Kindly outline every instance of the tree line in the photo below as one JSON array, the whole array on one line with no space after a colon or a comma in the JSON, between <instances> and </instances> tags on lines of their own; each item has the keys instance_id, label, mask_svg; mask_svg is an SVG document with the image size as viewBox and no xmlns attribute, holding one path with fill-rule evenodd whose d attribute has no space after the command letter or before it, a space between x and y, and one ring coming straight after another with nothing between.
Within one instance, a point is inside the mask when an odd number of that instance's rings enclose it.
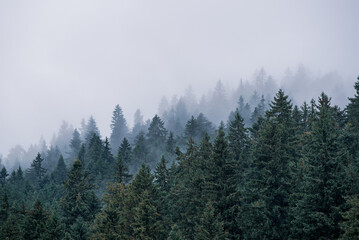
<instances>
[{"instance_id":1,"label":"tree line","mask_svg":"<svg viewBox=\"0 0 359 240\"><path fill-rule=\"evenodd\" d=\"M279 90L268 106L260 104L250 126L242 118L244 108L238 108L231 113L227 122L215 127L202 113L189 118L180 136L166 129L164 121L156 114L148 124L139 123L136 136L130 140L121 108L116 105L112 120L112 135L102 140L93 117L87 122L85 134L80 134L76 129L69 144L71 151L67 160L60 154L56 163L47 164L40 152L36 155L30 167L24 171L20 167L9 174L4 166L0 173L1 188L0 207L0 239L359 239L359 77L354 86L356 94L348 99L348 103L343 110L331 103L331 99L324 92L315 100L295 107L283 90Z\"/></svg>"}]
</instances>

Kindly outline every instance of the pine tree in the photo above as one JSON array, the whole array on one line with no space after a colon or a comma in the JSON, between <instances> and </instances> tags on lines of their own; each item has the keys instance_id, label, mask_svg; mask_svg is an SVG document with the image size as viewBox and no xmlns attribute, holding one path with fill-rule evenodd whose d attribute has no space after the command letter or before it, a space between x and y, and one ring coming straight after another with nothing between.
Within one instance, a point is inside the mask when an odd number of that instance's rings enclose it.
<instances>
[{"instance_id":1,"label":"pine tree","mask_svg":"<svg viewBox=\"0 0 359 240\"><path fill-rule=\"evenodd\" d=\"M146 141L144 132L142 131L141 131L136 138L135 145L133 150L134 168L135 168L133 172L137 172L137 167L141 166L142 163L148 163L149 148Z\"/></svg>"},{"instance_id":2,"label":"pine tree","mask_svg":"<svg viewBox=\"0 0 359 240\"><path fill-rule=\"evenodd\" d=\"M62 223L61 222L59 218L55 212L54 212L47 215L45 225L44 231L40 234L40 239L47 240L62 240L64 236L65 231L64 228L64 224Z\"/></svg>"},{"instance_id":3,"label":"pine tree","mask_svg":"<svg viewBox=\"0 0 359 240\"><path fill-rule=\"evenodd\" d=\"M72 138L70 142L70 149L71 151L69 155L69 159L71 163L75 160L79 153L81 149L82 144L81 140L80 135L77 129L75 129L72 135Z\"/></svg>"},{"instance_id":4,"label":"pine tree","mask_svg":"<svg viewBox=\"0 0 359 240\"><path fill-rule=\"evenodd\" d=\"M228 233L229 239L237 239L241 237L240 229L238 228L237 217L239 213L240 204L239 200L238 183L238 162L234 160L229 150L228 141L227 143L223 128L220 127L216 138L213 145L213 152L211 160L208 167L208 173L205 177L205 188L209 200L213 202L213 206L216 214L221 216L221 220L223 223L224 231Z\"/></svg>"},{"instance_id":5,"label":"pine tree","mask_svg":"<svg viewBox=\"0 0 359 240\"><path fill-rule=\"evenodd\" d=\"M358 240L359 238L359 220L358 222L359 216L359 195L357 194L355 195L347 198L346 201L349 205L349 209L342 213L343 220L344 220L341 224L341 228L343 231L343 235L339 238L345 240L350 240L354 239Z\"/></svg>"},{"instance_id":6,"label":"pine tree","mask_svg":"<svg viewBox=\"0 0 359 240\"><path fill-rule=\"evenodd\" d=\"M343 209L345 189L344 183L345 179L343 161L343 148L338 140L340 132L336 121L333 114L333 110L330 104L330 99L323 93L322 93L317 106L318 112L314 119L312 131L305 143L303 154L303 158L307 166L303 179L301 197L298 202L293 204L292 213L294 219L292 222L291 234L293 238L308 239L337 239L341 233L339 224L342 219L340 213Z\"/></svg>"},{"instance_id":7,"label":"pine tree","mask_svg":"<svg viewBox=\"0 0 359 240\"><path fill-rule=\"evenodd\" d=\"M71 227L70 231L70 235L72 240L89 240L89 230L87 224L82 217L78 217L75 222Z\"/></svg>"},{"instance_id":8,"label":"pine tree","mask_svg":"<svg viewBox=\"0 0 359 240\"><path fill-rule=\"evenodd\" d=\"M74 224L77 220L77 218L82 217L86 221L91 221L94 219L95 215L99 209L99 202L93 191L93 185L89 183L89 173L83 171L83 167L80 160L76 160L68 174L67 179L64 184L65 188L65 195L61 198L60 202L65 222L68 227Z\"/></svg>"},{"instance_id":9,"label":"pine tree","mask_svg":"<svg viewBox=\"0 0 359 240\"><path fill-rule=\"evenodd\" d=\"M34 206L32 210L28 211L26 217L25 221L24 236L25 239L40 239L41 234L45 232L46 221L48 213L44 210L40 201L37 201Z\"/></svg>"},{"instance_id":10,"label":"pine tree","mask_svg":"<svg viewBox=\"0 0 359 240\"><path fill-rule=\"evenodd\" d=\"M202 216L201 215L200 221L196 226L196 230L194 235L194 239L197 240L205 240L209 239L218 240L222 240L229 239L227 233L225 233L223 225L224 225L219 216L216 216L215 209L212 202L208 202Z\"/></svg>"},{"instance_id":11,"label":"pine tree","mask_svg":"<svg viewBox=\"0 0 359 240\"><path fill-rule=\"evenodd\" d=\"M123 183L109 183L109 184L103 198L105 205L104 209L96 217L94 223L91 228L92 230L92 234L91 239L100 239L98 240L107 239L112 240L121 239L125 239L122 214L124 207L125 192L125 188Z\"/></svg>"},{"instance_id":12,"label":"pine tree","mask_svg":"<svg viewBox=\"0 0 359 240\"><path fill-rule=\"evenodd\" d=\"M129 172L127 164L123 161L123 158L121 153L120 150L117 156L117 161L116 163L114 177L116 182L126 184L131 180L132 176Z\"/></svg>"},{"instance_id":13,"label":"pine tree","mask_svg":"<svg viewBox=\"0 0 359 240\"><path fill-rule=\"evenodd\" d=\"M126 137L124 138L119 148L118 153L119 154L121 154L121 156L125 164L127 165L131 164L132 158L132 149L130 144Z\"/></svg>"},{"instance_id":14,"label":"pine tree","mask_svg":"<svg viewBox=\"0 0 359 240\"><path fill-rule=\"evenodd\" d=\"M171 156L175 154L176 142L174 138L173 132L170 132L170 133L167 139L166 146L166 152Z\"/></svg>"},{"instance_id":15,"label":"pine tree","mask_svg":"<svg viewBox=\"0 0 359 240\"><path fill-rule=\"evenodd\" d=\"M27 240L24 238L25 218L25 213L26 215L25 207L22 205L20 208L16 203L10 208L10 212L8 216L6 221L1 225L0 230L0 238L3 239L10 239L23 240Z\"/></svg>"},{"instance_id":16,"label":"pine tree","mask_svg":"<svg viewBox=\"0 0 359 240\"><path fill-rule=\"evenodd\" d=\"M185 126L184 134L186 139L189 139L190 137L194 138L196 136L197 130L197 123L195 118L193 117L195 116L191 116L191 119L187 121L187 122Z\"/></svg>"},{"instance_id":17,"label":"pine tree","mask_svg":"<svg viewBox=\"0 0 359 240\"><path fill-rule=\"evenodd\" d=\"M155 172L155 181L158 185L160 190L165 192L168 191L168 174L169 174L168 170L166 166L167 163L164 156L163 155L159 164L158 162Z\"/></svg>"},{"instance_id":18,"label":"pine tree","mask_svg":"<svg viewBox=\"0 0 359 240\"><path fill-rule=\"evenodd\" d=\"M127 195L125 201L123 216L124 232L127 238L131 236L137 239L163 239L164 237L162 227L163 223L159 214L158 198L159 198L157 189L153 183L153 177L148 166L143 164L137 175L129 186Z\"/></svg>"},{"instance_id":19,"label":"pine tree","mask_svg":"<svg viewBox=\"0 0 359 240\"><path fill-rule=\"evenodd\" d=\"M113 149L113 151L116 151L119 147L124 138L126 137L128 133L128 129L127 125L126 120L124 117L121 107L118 105L116 105L112 115L111 128L110 142Z\"/></svg>"},{"instance_id":20,"label":"pine tree","mask_svg":"<svg viewBox=\"0 0 359 240\"><path fill-rule=\"evenodd\" d=\"M228 129L228 134L227 138L229 142L228 146L229 146L230 151L234 154L234 159L238 160L240 165L244 165L240 167L246 167L243 163L244 160L248 153L249 143L249 139L247 134L247 130L244 125L244 121L242 117L240 115L238 109L237 109L235 113L233 121L230 122Z\"/></svg>"},{"instance_id":21,"label":"pine tree","mask_svg":"<svg viewBox=\"0 0 359 240\"><path fill-rule=\"evenodd\" d=\"M90 117L86 126L84 138L85 142L85 144L87 147L93 137L93 135L97 135L100 139L101 137L101 136L95 120L92 115Z\"/></svg>"},{"instance_id":22,"label":"pine tree","mask_svg":"<svg viewBox=\"0 0 359 240\"><path fill-rule=\"evenodd\" d=\"M112 171L115 165L115 160L111 152L111 149L110 144L107 137L103 143L102 151L101 155L102 167L103 170L102 170L104 178L112 173Z\"/></svg>"},{"instance_id":23,"label":"pine tree","mask_svg":"<svg viewBox=\"0 0 359 240\"><path fill-rule=\"evenodd\" d=\"M56 184L62 184L64 180L65 180L67 175L67 171L63 156L61 154L56 167L52 174L52 177Z\"/></svg>"},{"instance_id":24,"label":"pine tree","mask_svg":"<svg viewBox=\"0 0 359 240\"><path fill-rule=\"evenodd\" d=\"M93 135L89 142L87 156L88 162L85 166L93 175L94 176L98 177L98 176L102 177L105 170L106 169L102 157L103 149L103 145L101 140L99 136L95 134L93 134Z\"/></svg>"},{"instance_id":25,"label":"pine tree","mask_svg":"<svg viewBox=\"0 0 359 240\"><path fill-rule=\"evenodd\" d=\"M3 191L1 198L0 207L0 226L4 224L8 218L10 213L10 206L9 202L8 193L6 188L4 188Z\"/></svg>"},{"instance_id":26,"label":"pine tree","mask_svg":"<svg viewBox=\"0 0 359 240\"><path fill-rule=\"evenodd\" d=\"M36 157L33 161L31 165L30 169L28 169L28 172L27 172L30 179L36 186L40 186L42 180L47 170L44 168L43 168L42 164L44 160L41 156L39 152Z\"/></svg>"},{"instance_id":27,"label":"pine tree","mask_svg":"<svg viewBox=\"0 0 359 240\"><path fill-rule=\"evenodd\" d=\"M350 101L346 108L346 110L348 114L348 120L349 122L353 127L358 134L359 130L359 77L358 75L358 80L356 83L355 81L354 87L356 91L356 93L353 98L348 98L349 102Z\"/></svg>"},{"instance_id":28,"label":"pine tree","mask_svg":"<svg viewBox=\"0 0 359 240\"><path fill-rule=\"evenodd\" d=\"M152 120L148 129L147 138L148 136L148 141L153 148L161 148L164 144L166 141L167 130L165 129L163 121L162 121L158 115L155 115Z\"/></svg>"},{"instance_id":29,"label":"pine tree","mask_svg":"<svg viewBox=\"0 0 359 240\"><path fill-rule=\"evenodd\" d=\"M270 105L270 109L266 113L266 120L258 130L254 139L250 168L247 174L245 185L245 191L243 194L243 204L240 215L240 224L243 230L243 237L251 239L265 238L270 239L288 239L289 229L289 199L291 192L291 167L296 160L294 152L293 125L291 118L292 104L282 90L279 91Z\"/></svg>"},{"instance_id":30,"label":"pine tree","mask_svg":"<svg viewBox=\"0 0 359 240\"><path fill-rule=\"evenodd\" d=\"M7 172L6 168L4 167L3 167L0 172L0 184L1 186L5 186L7 178L9 175Z\"/></svg>"}]
</instances>

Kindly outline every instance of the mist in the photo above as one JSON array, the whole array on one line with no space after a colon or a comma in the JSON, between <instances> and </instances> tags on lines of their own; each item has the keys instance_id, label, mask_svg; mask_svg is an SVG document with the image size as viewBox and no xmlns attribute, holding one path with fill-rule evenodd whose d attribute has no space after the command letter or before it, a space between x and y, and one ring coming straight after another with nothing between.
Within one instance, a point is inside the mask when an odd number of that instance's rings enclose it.
<instances>
[{"instance_id":1,"label":"mist","mask_svg":"<svg viewBox=\"0 0 359 240\"><path fill-rule=\"evenodd\" d=\"M131 128L136 110L140 109L146 121L160 111L159 106L164 96L171 102L175 94L179 100L191 88L199 105L203 95L209 97L220 79L229 102L224 115L228 115L238 102L238 95L233 94L241 82L254 86L259 72L264 68L266 81L270 77L276 92L280 86L294 98L296 104L318 97L322 90L333 98L333 103L345 107L347 97L353 94L353 84L358 74L359 53L359 34L357 30L359 2L355 1L225 1L183 1L174 3L166 1L63 1L59 2L37 1L0 1L0 152L5 159L12 147L21 147L27 151L33 143L41 146L43 141L50 145L65 120L68 129L80 128L82 120L94 116L102 136L109 136L112 111L116 104L120 105ZM211 119L215 124L219 124L218 119Z\"/></svg>"}]
</instances>

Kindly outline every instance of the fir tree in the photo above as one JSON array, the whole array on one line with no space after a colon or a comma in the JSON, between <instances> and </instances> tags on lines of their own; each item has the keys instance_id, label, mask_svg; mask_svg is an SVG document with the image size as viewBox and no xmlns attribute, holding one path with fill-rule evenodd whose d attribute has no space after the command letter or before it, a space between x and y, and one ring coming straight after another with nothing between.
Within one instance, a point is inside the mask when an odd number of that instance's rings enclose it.
<instances>
[{"instance_id":1,"label":"fir tree","mask_svg":"<svg viewBox=\"0 0 359 240\"><path fill-rule=\"evenodd\" d=\"M164 146L163 145L166 141L167 130L165 129L163 121L160 119L158 115L155 115L152 120L148 129L147 138L148 136L148 141L152 147L156 148L160 147Z\"/></svg>"},{"instance_id":2,"label":"fir tree","mask_svg":"<svg viewBox=\"0 0 359 240\"><path fill-rule=\"evenodd\" d=\"M307 169L304 174L301 198L298 202L293 204L292 214L294 218L292 222L291 234L293 238L308 239L337 239L341 233L339 224L342 219L340 213L343 209L345 188L343 184L345 180L343 164L343 156L342 147L337 140L339 136L339 131L337 123L333 115L333 110L330 105L330 99L323 93L322 93L317 106L318 112L314 120L312 132L308 138L304 147L303 156Z\"/></svg>"},{"instance_id":3,"label":"fir tree","mask_svg":"<svg viewBox=\"0 0 359 240\"><path fill-rule=\"evenodd\" d=\"M44 160L41 156L39 152L36 157L33 161L30 168L27 173L28 173L29 178L31 179L36 186L39 186L47 170L44 168L43 168L42 164Z\"/></svg>"},{"instance_id":4,"label":"fir tree","mask_svg":"<svg viewBox=\"0 0 359 240\"><path fill-rule=\"evenodd\" d=\"M86 221L91 221L94 219L95 215L99 209L99 203L97 198L92 190L93 189L93 185L89 183L89 177L88 172L84 172L82 164L80 160L76 160L68 174L67 179L64 184L65 188L65 193L63 197L60 201L63 214L65 222L68 227L74 224L77 220L77 218L82 217Z\"/></svg>"},{"instance_id":5,"label":"fir tree","mask_svg":"<svg viewBox=\"0 0 359 240\"><path fill-rule=\"evenodd\" d=\"M77 129L75 129L72 135L72 138L70 142L70 149L71 151L69 155L71 164L74 160L75 160L79 153L81 149L82 144L81 140L80 135Z\"/></svg>"},{"instance_id":6,"label":"fir tree","mask_svg":"<svg viewBox=\"0 0 359 240\"><path fill-rule=\"evenodd\" d=\"M119 147L124 138L126 137L128 133L128 129L126 121L122 112L121 106L117 105L116 105L112 115L111 128L110 142L114 152L115 151L116 151Z\"/></svg>"},{"instance_id":7,"label":"fir tree","mask_svg":"<svg viewBox=\"0 0 359 240\"><path fill-rule=\"evenodd\" d=\"M66 179L67 173L66 165L65 164L64 159L61 154L56 167L52 174L52 177L56 184L62 184L65 179Z\"/></svg>"},{"instance_id":8,"label":"fir tree","mask_svg":"<svg viewBox=\"0 0 359 240\"><path fill-rule=\"evenodd\" d=\"M124 138L119 148L118 153L119 154L121 154L121 156L125 164L127 165L131 164L132 156L132 149L130 144L126 137Z\"/></svg>"},{"instance_id":9,"label":"fir tree","mask_svg":"<svg viewBox=\"0 0 359 240\"><path fill-rule=\"evenodd\" d=\"M167 163L164 156L163 155L159 164L158 162L155 172L155 181L158 185L160 190L165 192L168 191L168 174L169 174L168 170L166 166Z\"/></svg>"},{"instance_id":10,"label":"fir tree","mask_svg":"<svg viewBox=\"0 0 359 240\"><path fill-rule=\"evenodd\" d=\"M3 167L0 172L0 184L1 186L5 186L6 181L9 174L8 175L7 171L5 167Z\"/></svg>"},{"instance_id":11,"label":"fir tree","mask_svg":"<svg viewBox=\"0 0 359 240\"><path fill-rule=\"evenodd\" d=\"M292 106L288 98L281 89L279 90L271 104L269 109L266 114L266 119L262 127L260 127L254 139L250 168L247 174L245 185L246 192L243 195L243 204L240 216L240 223L243 230L243 237L251 239L265 238L272 239L284 239L288 238L289 218L289 199L291 192L291 167L296 160L294 152L293 126L291 118Z\"/></svg>"},{"instance_id":12,"label":"fir tree","mask_svg":"<svg viewBox=\"0 0 359 240\"><path fill-rule=\"evenodd\" d=\"M121 153L120 150L117 156L117 160L115 168L115 172L114 177L116 182L126 184L129 182L132 177L132 176L129 172L127 165L123 160L123 158Z\"/></svg>"}]
</instances>

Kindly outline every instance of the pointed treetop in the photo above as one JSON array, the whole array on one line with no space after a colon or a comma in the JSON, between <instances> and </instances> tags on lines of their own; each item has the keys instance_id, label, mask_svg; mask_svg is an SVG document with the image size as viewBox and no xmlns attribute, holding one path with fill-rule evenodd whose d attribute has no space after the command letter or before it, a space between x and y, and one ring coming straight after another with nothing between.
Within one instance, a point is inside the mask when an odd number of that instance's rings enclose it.
<instances>
[{"instance_id":1,"label":"pointed treetop","mask_svg":"<svg viewBox=\"0 0 359 240\"><path fill-rule=\"evenodd\" d=\"M291 100L288 100L288 95L285 95L282 89L280 89L274 98L270 105L270 109L268 110L266 114L267 118L271 119L275 119L279 122L285 122L289 120L291 115L292 107L292 105Z\"/></svg>"}]
</instances>

